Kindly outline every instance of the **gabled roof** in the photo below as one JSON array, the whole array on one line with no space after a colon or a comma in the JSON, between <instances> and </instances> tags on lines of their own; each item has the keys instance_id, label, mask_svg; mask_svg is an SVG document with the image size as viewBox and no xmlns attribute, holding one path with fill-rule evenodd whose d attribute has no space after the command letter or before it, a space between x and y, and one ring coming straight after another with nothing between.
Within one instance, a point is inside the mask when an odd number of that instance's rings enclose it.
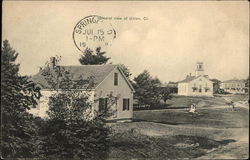
<instances>
[{"instance_id":1,"label":"gabled roof","mask_svg":"<svg viewBox=\"0 0 250 160\"><path fill-rule=\"evenodd\" d=\"M209 76L205 75L203 76L191 76L185 77L187 78L183 80L178 82L179 83L187 83L192 81L200 77L203 77L210 81L212 81L207 77Z\"/></svg>"},{"instance_id":2,"label":"gabled roof","mask_svg":"<svg viewBox=\"0 0 250 160\"><path fill-rule=\"evenodd\" d=\"M189 77L185 77L187 78L183 80L178 82L179 83L186 83L191 81L199 77L193 76L187 76Z\"/></svg>"},{"instance_id":3,"label":"gabled roof","mask_svg":"<svg viewBox=\"0 0 250 160\"><path fill-rule=\"evenodd\" d=\"M109 64L105 65L90 65L72 66L56 66L62 68L66 71L69 72L70 78L73 80L79 80L81 79L86 80L91 77L94 83L92 87L89 89L96 89L96 87L100 85L103 80L116 68L120 68L118 65L114 65ZM45 78L42 74L42 71L41 71L35 75L31 78L31 80L41 86L42 89L51 89L51 87L47 82ZM130 87L132 87L131 89L134 91L133 87L132 86L126 77L124 77ZM118 70L122 73L123 77L124 75L121 70L121 69ZM83 89L85 89L86 86L83 86Z\"/></svg>"}]
</instances>

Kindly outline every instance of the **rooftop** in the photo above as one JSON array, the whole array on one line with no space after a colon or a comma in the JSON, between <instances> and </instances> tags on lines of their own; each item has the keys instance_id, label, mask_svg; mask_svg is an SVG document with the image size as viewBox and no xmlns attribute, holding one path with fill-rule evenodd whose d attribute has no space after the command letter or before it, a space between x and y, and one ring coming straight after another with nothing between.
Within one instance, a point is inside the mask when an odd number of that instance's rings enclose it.
<instances>
[{"instance_id":1,"label":"rooftop","mask_svg":"<svg viewBox=\"0 0 250 160\"><path fill-rule=\"evenodd\" d=\"M71 79L76 81L82 79L82 80L86 80L90 78L92 78L93 82L94 82L93 86L91 86L92 89L96 88L106 77L109 73L115 69L118 65L113 65L110 64L106 65L90 65L72 66L56 66L63 69L69 73ZM48 84L46 79L44 75L42 73L42 69L41 71L32 77L31 80L39 85L43 89L49 89L53 88ZM86 86L83 86L83 88L86 88Z\"/></svg>"},{"instance_id":2,"label":"rooftop","mask_svg":"<svg viewBox=\"0 0 250 160\"><path fill-rule=\"evenodd\" d=\"M234 79L230 79L232 80L228 80L221 82L224 83L245 83L245 81L244 80Z\"/></svg>"}]
</instances>

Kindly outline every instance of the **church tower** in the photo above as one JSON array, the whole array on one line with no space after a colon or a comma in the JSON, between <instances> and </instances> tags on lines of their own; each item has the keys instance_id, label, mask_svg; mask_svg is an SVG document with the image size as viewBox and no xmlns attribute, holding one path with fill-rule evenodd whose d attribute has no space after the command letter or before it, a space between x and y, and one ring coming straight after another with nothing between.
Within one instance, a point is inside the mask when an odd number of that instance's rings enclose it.
<instances>
[{"instance_id":1,"label":"church tower","mask_svg":"<svg viewBox=\"0 0 250 160\"><path fill-rule=\"evenodd\" d=\"M203 62L197 62L197 64L195 72L196 77L199 76L203 76L204 75Z\"/></svg>"}]
</instances>

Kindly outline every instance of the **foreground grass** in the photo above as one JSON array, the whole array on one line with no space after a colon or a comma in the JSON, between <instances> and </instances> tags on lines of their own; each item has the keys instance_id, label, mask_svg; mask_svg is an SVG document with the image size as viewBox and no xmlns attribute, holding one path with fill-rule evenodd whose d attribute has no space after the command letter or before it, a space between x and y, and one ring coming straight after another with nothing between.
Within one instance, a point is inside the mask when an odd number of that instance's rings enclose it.
<instances>
[{"instance_id":1,"label":"foreground grass","mask_svg":"<svg viewBox=\"0 0 250 160\"><path fill-rule=\"evenodd\" d=\"M182 158L195 158L201 156L205 154L210 150L227 144L235 141L230 139L218 141L204 137L196 136L185 135L163 136L149 136L142 134L135 129L131 129L123 132L114 133L112 136L111 150L109 156L110 159L115 158L113 159L120 158L124 159L139 158L143 158L164 159L169 158L173 159Z\"/></svg>"}]
</instances>

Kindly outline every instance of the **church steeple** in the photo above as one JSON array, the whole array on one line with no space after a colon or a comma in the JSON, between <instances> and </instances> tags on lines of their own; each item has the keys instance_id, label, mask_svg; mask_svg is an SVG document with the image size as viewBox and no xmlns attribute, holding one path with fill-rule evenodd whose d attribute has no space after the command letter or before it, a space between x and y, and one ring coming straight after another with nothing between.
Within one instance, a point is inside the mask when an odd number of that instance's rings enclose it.
<instances>
[{"instance_id":1,"label":"church steeple","mask_svg":"<svg viewBox=\"0 0 250 160\"><path fill-rule=\"evenodd\" d=\"M203 62L197 62L195 73L196 76L203 76L204 75Z\"/></svg>"}]
</instances>

